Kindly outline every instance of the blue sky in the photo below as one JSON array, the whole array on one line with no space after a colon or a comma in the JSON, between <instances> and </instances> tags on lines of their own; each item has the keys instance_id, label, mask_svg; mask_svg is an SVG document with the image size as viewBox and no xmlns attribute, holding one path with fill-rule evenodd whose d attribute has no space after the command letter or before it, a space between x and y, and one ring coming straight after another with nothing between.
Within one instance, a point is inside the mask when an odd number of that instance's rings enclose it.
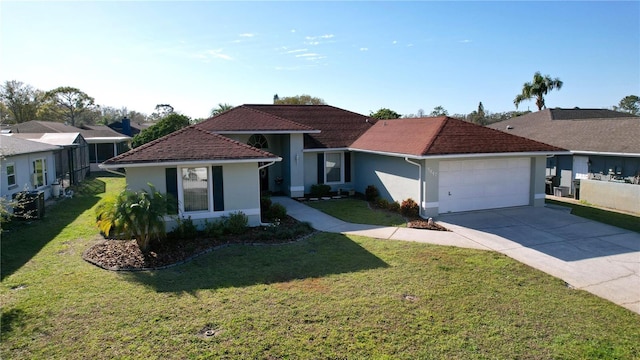
<instances>
[{"instance_id":1,"label":"blue sky","mask_svg":"<svg viewBox=\"0 0 640 360\"><path fill-rule=\"evenodd\" d=\"M537 70L563 80L564 87L546 97L548 107L608 108L625 96L640 93L640 2L298 2L4 2L0 3L0 81L18 80L45 91L60 86L74 86L93 96L98 104L151 113L157 103L170 103L177 111L194 118L205 117L216 104L272 103L273 95L288 96L307 94L324 99L328 104L364 114L386 107L402 114L415 113L422 108L428 113L436 106L443 106L451 114L472 112L481 100L486 110L493 112L516 110L512 101ZM520 109L535 109L535 101L522 103Z\"/></svg>"}]
</instances>

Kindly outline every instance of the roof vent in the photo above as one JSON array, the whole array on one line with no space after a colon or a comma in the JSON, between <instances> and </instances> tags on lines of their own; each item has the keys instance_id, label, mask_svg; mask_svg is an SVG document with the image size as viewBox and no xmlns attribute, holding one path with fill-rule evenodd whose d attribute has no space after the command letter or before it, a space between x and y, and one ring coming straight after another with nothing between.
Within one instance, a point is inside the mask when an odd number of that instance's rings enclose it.
<instances>
[{"instance_id":1,"label":"roof vent","mask_svg":"<svg viewBox=\"0 0 640 360\"><path fill-rule=\"evenodd\" d=\"M509 125L508 126L507 124L506 129L509 130L513 129L513 126Z\"/></svg>"}]
</instances>

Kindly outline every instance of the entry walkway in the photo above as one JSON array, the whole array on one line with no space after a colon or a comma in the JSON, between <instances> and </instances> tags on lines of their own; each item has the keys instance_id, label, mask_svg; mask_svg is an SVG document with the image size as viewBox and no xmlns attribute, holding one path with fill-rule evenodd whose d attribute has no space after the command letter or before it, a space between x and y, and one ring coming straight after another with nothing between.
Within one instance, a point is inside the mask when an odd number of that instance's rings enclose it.
<instances>
[{"instance_id":1,"label":"entry walkway","mask_svg":"<svg viewBox=\"0 0 640 360\"><path fill-rule=\"evenodd\" d=\"M274 197L272 202L284 205L289 215L300 221L307 221L316 229L322 231L365 236L375 238L418 242L501 252L514 259L559 278L575 288L585 290L640 314L640 233L630 231L571 215L566 207L522 207L442 215L437 219L439 224L449 228L451 232L433 231L407 228L387 227L349 223L342 221L287 197Z\"/></svg>"}]
</instances>

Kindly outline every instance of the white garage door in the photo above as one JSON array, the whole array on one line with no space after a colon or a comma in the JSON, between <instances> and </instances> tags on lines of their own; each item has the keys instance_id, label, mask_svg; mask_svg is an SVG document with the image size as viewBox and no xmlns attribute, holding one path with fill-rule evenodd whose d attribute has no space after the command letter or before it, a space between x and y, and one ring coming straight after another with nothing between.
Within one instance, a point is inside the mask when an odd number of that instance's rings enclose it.
<instances>
[{"instance_id":1,"label":"white garage door","mask_svg":"<svg viewBox=\"0 0 640 360\"><path fill-rule=\"evenodd\" d=\"M439 212L444 213L517 206L528 205L530 196L530 158L502 158L500 159L464 160L454 161L441 161L439 167Z\"/></svg>"}]
</instances>

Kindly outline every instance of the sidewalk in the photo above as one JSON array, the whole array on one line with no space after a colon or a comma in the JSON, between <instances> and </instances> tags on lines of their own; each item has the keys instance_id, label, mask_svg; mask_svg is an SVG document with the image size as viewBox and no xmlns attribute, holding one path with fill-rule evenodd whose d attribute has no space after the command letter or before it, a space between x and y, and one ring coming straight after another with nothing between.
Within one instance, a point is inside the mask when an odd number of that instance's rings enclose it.
<instances>
[{"instance_id":1,"label":"sidewalk","mask_svg":"<svg viewBox=\"0 0 640 360\"><path fill-rule=\"evenodd\" d=\"M640 234L572 215L567 208L555 205L544 207L520 207L442 215L438 219L438 223L448 228L449 232L417 229L354 224L342 221L287 197L275 197L271 200L286 207L289 215L298 220L309 222L316 230L383 239L408 241L500 252L518 261L563 280L573 288L582 289L640 314Z\"/></svg>"}]
</instances>

